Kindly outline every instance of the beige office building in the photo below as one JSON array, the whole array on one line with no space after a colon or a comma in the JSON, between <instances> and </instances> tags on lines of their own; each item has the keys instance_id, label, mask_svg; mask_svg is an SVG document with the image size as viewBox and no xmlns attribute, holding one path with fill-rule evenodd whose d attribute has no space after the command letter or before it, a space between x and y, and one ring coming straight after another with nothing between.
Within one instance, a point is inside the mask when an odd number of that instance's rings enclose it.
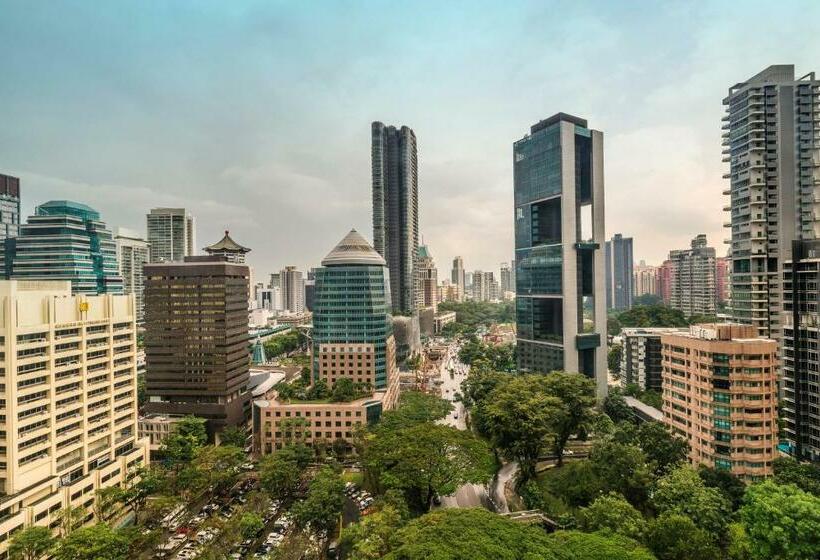
<instances>
[{"instance_id":1,"label":"beige office building","mask_svg":"<svg viewBox=\"0 0 820 560\"><path fill-rule=\"evenodd\" d=\"M56 512L70 505L84 507L88 513L85 521L92 521L95 490L121 483L134 468L147 462L147 447L137 439L135 299L133 295L72 295L70 281L0 281L0 371L4 377L0 386L2 408L0 434L4 441L0 447L0 558L5 558L10 534L17 529L33 524L57 528Z\"/></svg>"}]
</instances>

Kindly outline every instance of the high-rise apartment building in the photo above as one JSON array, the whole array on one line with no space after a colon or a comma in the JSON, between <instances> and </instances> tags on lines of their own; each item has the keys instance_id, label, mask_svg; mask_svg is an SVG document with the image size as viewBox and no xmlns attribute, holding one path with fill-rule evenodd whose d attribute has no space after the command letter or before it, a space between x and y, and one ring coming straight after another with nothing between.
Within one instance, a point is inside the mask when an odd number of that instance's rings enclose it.
<instances>
[{"instance_id":1,"label":"high-rise apartment building","mask_svg":"<svg viewBox=\"0 0 820 560\"><path fill-rule=\"evenodd\" d=\"M606 261L607 309L624 310L632 308L633 288L633 238L625 238L620 234L615 234L610 241L606 241L606 252L605 257Z\"/></svg>"},{"instance_id":2,"label":"high-rise apartment building","mask_svg":"<svg viewBox=\"0 0 820 560\"><path fill-rule=\"evenodd\" d=\"M716 299L718 303L727 303L730 298L730 271L731 261L730 257L716 257L716 271L715 275L716 283Z\"/></svg>"},{"instance_id":3,"label":"high-rise apartment building","mask_svg":"<svg viewBox=\"0 0 820 560\"><path fill-rule=\"evenodd\" d=\"M662 372L661 335L687 332L689 329L667 328L623 328L620 335L623 340L621 360L620 385L625 388L629 385L635 384L642 390L662 391Z\"/></svg>"},{"instance_id":4,"label":"high-rise apartment building","mask_svg":"<svg viewBox=\"0 0 820 560\"><path fill-rule=\"evenodd\" d=\"M72 284L67 281L14 280L0 282L0 361L4 374L2 414L4 441L0 451L0 493L2 497L2 517L0 521L0 555L6 557L10 534L31 524L55 528L59 525L58 512L70 506L85 508L87 522L95 519L95 490L122 484L136 467L147 463L147 446L137 439L137 391L136 334L134 299L132 295L72 295Z\"/></svg>"},{"instance_id":5,"label":"high-rise apartment building","mask_svg":"<svg viewBox=\"0 0 820 560\"><path fill-rule=\"evenodd\" d=\"M500 269L500 290L502 293L507 292L514 292L515 288L513 282L513 276L511 267L506 263L502 263Z\"/></svg>"},{"instance_id":6,"label":"high-rise apartment building","mask_svg":"<svg viewBox=\"0 0 820 560\"><path fill-rule=\"evenodd\" d=\"M438 300L438 283L437 270L433 259L426 245L420 245L418 257L418 271L419 281L421 285L421 298L418 307L431 307L436 311Z\"/></svg>"},{"instance_id":7,"label":"high-rise apartment building","mask_svg":"<svg viewBox=\"0 0 820 560\"><path fill-rule=\"evenodd\" d=\"M295 266L286 266L279 274L281 289L282 305L283 311L296 314L303 313L305 309L304 302L305 289L303 275L301 271L297 270Z\"/></svg>"},{"instance_id":8,"label":"high-rise apartment building","mask_svg":"<svg viewBox=\"0 0 820 560\"><path fill-rule=\"evenodd\" d=\"M658 267L650 265L646 265L644 261L634 267L633 278L633 293L635 298L647 295L660 296L658 292Z\"/></svg>"},{"instance_id":9,"label":"high-rise apartment building","mask_svg":"<svg viewBox=\"0 0 820 560\"><path fill-rule=\"evenodd\" d=\"M418 172L416 138L413 130L405 126L398 129L393 126L387 126L380 122L373 122L371 151L372 159L372 184L374 249L385 258L389 271L394 312L409 313L416 309L419 300L421 288L417 274L418 236Z\"/></svg>"},{"instance_id":10,"label":"high-rise apartment building","mask_svg":"<svg viewBox=\"0 0 820 560\"><path fill-rule=\"evenodd\" d=\"M202 249L209 255L219 257L228 262L243 264L245 263L246 254L252 250L235 242L230 236L227 229L222 239L216 243Z\"/></svg>"},{"instance_id":11,"label":"high-rise apartment building","mask_svg":"<svg viewBox=\"0 0 820 560\"><path fill-rule=\"evenodd\" d=\"M6 175L0 173L0 244L5 239L17 237L19 233L20 219L20 182L19 178Z\"/></svg>"},{"instance_id":12,"label":"high-rise apartment building","mask_svg":"<svg viewBox=\"0 0 820 560\"><path fill-rule=\"evenodd\" d=\"M662 300L665 305L670 305L672 298L672 292L675 275L675 263L671 260L667 259L658 267L657 274L657 294Z\"/></svg>"},{"instance_id":13,"label":"high-rise apartment building","mask_svg":"<svg viewBox=\"0 0 820 560\"><path fill-rule=\"evenodd\" d=\"M124 228L118 228L114 239L116 246L117 258L120 274L123 280L123 289L125 294L135 294L135 310L137 323L141 325L144 321L144 279L143 266L149 262L149 244L137 232Z\"/></svg>"},{"instance_id":14,"label":"high-rise apartment building","mask_svg":"<svg viewBox=\"0 0 820 560\"><path fill-rule=\"evenodd\" d=\"M294 418L304 418L304 427L297 427L306 443L342 441L351 443L357 427L377 422L382 412L393 407L398 396L398 371L396 365L396 348L390 314L391 306L390 288L385 261L358 232L352 229L322 261L322 267L316 270L316 296L313 320L312 361L312 383L323 381L332 390L342 381L349 382L357 394L350 401L283 399L256 401L253 409L255 444L260 453L269 453L282 446L292 428L287 425Z\"/></svg>"},{"instance_id":15,"label":"high-rise apartment building","mask_svg":"<svg viewBox=\"0 0 820 560\"><path fill-rule=\"evenodd\" d=\"M186 257L182 262L149 263L145 267L145 301L146 331L145 335L147 412L174 416L191 414L207 419L210 433L218 432L227 425L239 425L244 421L249 398L247 390L250 360L248 322L249 273L248 265L230 263L217 256Z\"/></svg>"},{"instance_id":16,"label":"high-rise apartment building","mask_svg":"<svg viewBox=\"0 0 820 560\"><path fill-rule=\"evenodd\" d=\"M183 208L153 208L147 216L147 224L148 240L151 252L150 259L152 263L162 262L181 261L188 256L192 256L196 254L195 218Z\"/></svg>"},{"instance_id":17,"label":"high-rise apartment building","mask_svg":"<svg viewBox=\"0 0 820 560\"><path fill-rule=\"evenodd\" d=\"M783 303L781 356L782 360L781 401L780 415L783 421L783 430L789 453L801 459L820 461L820 357L817 352L820 327L820 294L817 289L820 284L820 240L793 241L792 259L785 261L783 283Z\"/></svg>"},{"instance_id":18,"label":"high-rise apartment building","mask_svg":"<svg viewBox=\"0 0 820 560\"><path fill-rule=\"evenodd\" d=\"M483 271L477 270L471 273L472 281L472 298L474 301L485 302L490 300L490 290L487 282L488 278L486 274Z\"/></svg>"},{"instance_id":19,"label":"high-rise apartment building","mask_svg":"<svg viewBox=\"0 0 820 560\"><path fill-rule=\"evenodd\" d=\"M97 211L83 204L69 201L51 201L35 207L35 215L29 217L26 224L21 226L19 236L5 247L11 253L6 260L12 264L6 273L15 279L46 280L71 280L73 294L123 293L123 280L120 276L115 243L112 232L101 219Z\"/></svg>"},{"instance_id":20,"label":"high-rise apartment building","mask_svg":"<svg viewBox=\"0 0 820 560\"><path fill-rule=\"evenodd\" d=\"M820 83L813 72L796 79L794 65L772 65L745 81L732 86L723 102L725 107L723 143L724 161L729 163L729 172L724 177L730 180L729 188L723 193L730 196L730 204L725 208L731 214L731 252L732 312L735 320L755 325L761 335L781 340L782 283L783 263L791 258L791 242L796 239L814 239L820 237L820 216L817 212L817 201L820 194L820 160L817 156L820 140Z\"/></svg>"},{"instance_id":21,"label":"high-rise apartment building","mask_svg":"<svg viewBox=\"0 0 820 560\"><path fill-rule=\"evenodd\" d=\"M604 236L603 133L588 128L586 120L560 113L531 126L530 134L514 144L514 173L517 341L518 365L521 370L547 373L553 370L580 371L596 381L599 399L607 392L607 363Z\"/></svg>"},{"instance_id":22,"label":"high-rise apartment building","mask_svg":"<svg viewBox=\"0 0 820 560\"><path fill-rule=\"evenodd\" d=\"M464 297L466 286L465 281L467 280L462 257L457 256L453 259L453 263L451 273L451 284L457 287L456 292L459 299L456 301L461 301Z\"/></svg>"},{"instance_id":23,"label":"high-rise apartment building","mask_svg":"<svg viewBox=\"0 0 820 560\"><path fill-rule=\"evenodd\" d=\"M716 260L714 248L708 247L705 234L700 234L692 240L690 249L670 251L669 259L672 263L670 306L683 312L686 316L699 315L714 315L716 310Z\"/></svg>"},{"instance_id":24,"label":"high-rise apartment building","mask_svg":"<svg viewBox=\"0 0 820 560\"><path fill-rule=\"evenodd\" d=\"M773 339L757 338L757 328L751 325L725 323L717 324L692 325L688 333L666 334L661 336L663 363L663 406L664 422L689 441L689 458L693 465L703 464L716 469L725 470L748 481L755 481L772 474L772 461L777 457L778 431L777 402L777 343Z\"/></svg>"}]
</instances>

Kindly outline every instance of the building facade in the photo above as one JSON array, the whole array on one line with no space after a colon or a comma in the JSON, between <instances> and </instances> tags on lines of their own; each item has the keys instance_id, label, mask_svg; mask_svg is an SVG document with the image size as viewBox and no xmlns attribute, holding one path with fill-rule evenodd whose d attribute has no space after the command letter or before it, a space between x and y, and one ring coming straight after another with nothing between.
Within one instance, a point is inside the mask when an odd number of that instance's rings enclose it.
<instances>
[{"instance_id":1,"label":"building facade","mask_svg":"<svg viewBox=\"0 0 820 560\"><path fill-rule=\"evenodd\" d=\"M817 209L820 181L820 159L816 156L820 143L820 85L813 72L796 79L794 65L772 65L745 81L732 86L723 101L726 111L723 121L723 161L729 163L729 188L723 193L730 196L730 203L725 209L730 212L731 250L732 313L735 320L755 325L761 335L781 340L780 322L783 302L781 281L784 261L791 259L792 240L808 240L820 237L820 219Z\"/></svg>"},{"instance_id":2,"label":"building facade","mask_svg":"<svg viewBox=\"0 0 820 560\"><path fill-rule=\"evenodd\" d=\"M235 242L230 236L228 230L225 230L224 237L218 242L203 249L208 255L218 257L228 262L240 264L245 264L246 254L252 250Z\"/></svg>"},{"instance_id":3,"label":"building facade","mask_svg":"<svg viewBox=\"0 0 820 560\"><path fill-rule=\"evenodd\" d=\"M784 310L782 318L783 332L781 347L782 371L781 417L783 421L784 440L789 453L801 459L820 462L820 361L817 350L820 337L820 257L820 240L806 241L793 241L792 259L785 262L783 282L783 298Z\"/></svg>"},{"instance_id":4,"label":"building facade","mask_svg":"<svg viewBox=\"0 0 820 560\"><path fill-rule=\"evenodd\" d=\"M716 260L714 248L708 247L705 234L700 234L692 240L690 249L670 251L669 259L672 263L671 274L670 306L683 312L687 317L695 315L714 315L716 311Z\"/></svg>"},{"instance_id":5,"label":"building facade","mask_svg":"<svg viewBox=\"0 0 820 560\"><path fill-rule=\"evenodd\" d=\"M668 328L623 328L620 334L623 340L621 360L620 385L625 388L629 385L635 384L643 391L649 390L658 392L662 391L662 372L661 335L686 332L686 329Z\"/></svg>"},{"instance_id":6,"label":"building facade","mask_svg":"<svg viewBox=\"0 0 820 560\"><path fill-rule=\"evenodd\" d=\"M457 299L454 301L462 301L464 296L466 287L465 283L466 279L466 275L462 257L457 256L453 259L453 263L451 273L451 282L453 286L456 286L456 291Z\"/></svg>"},{"instance_id":7,"label":"building facade","mask_svg":"<svg viewBox=\"0 0 820 560\"><path fill-rule=\"evenodd\" d=\"M434 261L430 252L426 245L420 245L418 257L418 275L421 288L421 298L417 306L424 308L432 307L435 313L438 301L438 280L437 271Z\"/></svg>"},{"instance_id":8,"label":"building facade","mask_svg":"<svg viewBox=\"0 0 820 560\"><path fill-rule=\"evenodd\" d=\"M418 169L416 136L411 128L403 126L399 129L393 126L387 126L380 122L373 122L371 129L373 223L374 249L386 259L390 277L393 312L407 314L415 310L420 299L420 285L417 273L417 266L419 238L418 227Z\"/></svg>"},{"instance_id":9,"label":"building facade","mask_svg":"<svg viewBox=\"0 0 820 560\"><path fill-rule=\"evenodd\" d=\"M186 257L195 255L196 247L195 218L183 208L153 208L147 216L147 233L151 251L150 258L151 263L181 261Z\"/></svg>"},{"instance_id":10,"label":"building facade","mask_svg":"<svg viewBox=\"0 0 820 560\"><path fill-rule=\"evenodd\" d=\"M67 281L0 281L0 363L5 373L5 382L2 386L4 444L0 449L0 553L5 557L11 533L28 525L46 526L56 530L60 523L57 512L70 506L83 507L86 512L85 522L94 521L95 490L121 484L138 466L147 464L147 446L137 439L137 397L136 332L134 298L129 295L72 295L72 284Z\"/></svg>"},{"instance_id":11,"label":"building facade","mask_svg":"<svg viewBox=\"0 0 820 560\"><path fill-rule=\"evenodd\" d=\"M727 304L730 299L730 292L731 286L730 273L731 259L728 257L716 257L716 271L715 275L716 281L716 299L718 304Z\"/></svg>"},{"instance_id":12,"label":"building facade","mask_svg":"<svg viewBox=\"0 0 820 560\"><path fill-rule=\"evenodd\" d=\"M611 240L606 242L605 255L607 298L607 309L626 310L632 308L633 290L633 238L626 238L619 234L615 234Z\"/></svg>"},{"instance_id":13,"label":"building facade","mask_svg":"<svg viewBox=\"0 0 820 560\"><path fill-rule=\"evenodd\" d=\"M290 313L299 314L305 311L305 303L304 299L305 293L305 286L302 272L297 270L295 266L286 266L280 273L282 305L283 310Z\"/></svg>"},{"instance_id":14,"label":"building facade","mask_svg":"<svg viewBox=\"0 0 820 560\"><path fill-rule=\"evenodd\" d=\"M145 266L145 300L146 330L145 334L147 413L175 416L192 414L207 419L209 433L213 435L229 425L241 425L249 413L249 395L247 391L250 361L248 319L249 270L246 265L231 263L214 256L185 257L183 262L151 263Z\"/></svg>"},{"instance_id":15,"label":"building facade","mask_svg":"<svg viewBox=\"0 0 820 560\"><path fill-rule=\"evenodd\" d=\"M17 237L19 234L20 220L20 182L19 178L6 175L0 173L0 244L6 239Z\"/></svg>"},{"instance_id":16,"label":"building facade","mask_svg":"<svg viewBox=\"0 0 820 560\"><path fill-rule=\"evenodd\" d=\"M253 407L255 444L260 453L271 453L293 437L293 432L297 430L304 434L302 441L311 444L341 440L350 444L357 426L375 423L384 411L394 406L398 396L398 371L396 365L396 346L392 331L390 285L385 261L358 232L352 229L322 261L322 267L316 270L316 293L312 349L312 383L324 382L331 391L341 380L347 380L360 389L360 397L348 402L282 400L276 395L255 402ZM299 427L293 427L290 419L299 419Z\"/></svg>"},{"instance_id":17,"label":"building facade","mask_svg":"<svg viewBox=\"0 0 820 560\"><path fill-rule=\"evenodd\" d=\"M513 277L512 270L507 263L502 263L500 269L500 293L511 292L515 292L515 287L513 281Z\"/></svg>"},{"instance_id":18,"label":"building facade","mask_svg":"<svg viewBox=\"0 0 820 560\"><path fill-rule=\"evenodd\" d=\"M144 281L143 266L149 262L149 246L146 240L140 237L139 233L123 228L118 228L114 238L120 274L123 280L123 289L125 294L135 294L136 318L138 324L144 324Z\"/></svg>"},{"instance_id":19,"label":"building facade","mask_svg":"<svg viewBox=\"0 0 820 560\"><path fill-rule=\"evenodd\" d=\"M693 465L701 464L731 473L748 481L755 481L772 474L772 461L778 456L777 377L777 342L770 339L758 338L756 326L731 323L692 325L688 333L662 335L663 376L663 405L664 421L677 433L687 439L690 448L689 459Z\"/></svg>"},{"instance_id":20,"label":"building facade","mask_svg":"<svg viewBox=\"0 0 820 560\"><path fill-rule=\"evenodd\" d=\"M517 349L519 370L545 372L560 370L581 372L596 381L600 399L607 394L606 316L604 238L603 133L588 128L586 120L560 113L531 127L530 134L514 144L514 170Z\"/></svg>"},{"instance_id":21,"label":"building facade","mask_svg":"<svg viewBox=\"0 0 820 560\"><path fill-rule=\"evenodd\" d=\"M635 299L645 295L660 296L658 292L658 267L645 264L643 260L642 262L634 267L633 278L633 292Z\"/></svg>"},{"instance_id":22,"label":"building facade","mask_svg":"<svg viewBox=\"0 0 820 560\"><path fill-rule=\"evenodd\" d=\"M69 201L51 201L36 207L35 212L20 229L20 235L5 247L11 254L6 259L12 263L7 273L14 279L29 280L67 280L71 282L73 294L123 293L123 280L119 272L116 247L112 232L101 219L97 211L83 204Z\"/></svg>"}]
</instances>

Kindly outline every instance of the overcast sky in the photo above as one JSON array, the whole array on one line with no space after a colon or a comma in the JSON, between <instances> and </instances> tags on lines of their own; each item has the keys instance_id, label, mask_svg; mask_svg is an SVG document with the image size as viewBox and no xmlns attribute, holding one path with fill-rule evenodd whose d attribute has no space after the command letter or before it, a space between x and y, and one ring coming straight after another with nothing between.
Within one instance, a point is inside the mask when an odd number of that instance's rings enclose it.
<instances>
[{"instance_id":1,"label":"overcast sky","mask_svg":"<svg viewBox=\"0 0 820 560\"><path fill-rule=\"evenodd\" d=\"M605 134L606 230L634 237L635 258L658 264L670 249L686 247L693 236L704 232L720 254L725 253L724 206L720 137L721 101L730 86L775 63L793 63L800 74L820 69L820 2L504 2L182 1L17 2L0 0L0 172L22 177L23 214L49 199L73 199L98 208L107 224L145 231L145 213L154 206L184 206L197 216L199 247L217 241L226 227L237 241L252 248L250 261L259 276L287 265L314 266L352 226L372 238L370 211L370 123L374 120L413 127L419 143L420 228L444 278L448 276L453 255L463 255L466 269L492 270L513 257L512 145L535 122L562 110L583 117Z\"/></svg>"}]
</instances>

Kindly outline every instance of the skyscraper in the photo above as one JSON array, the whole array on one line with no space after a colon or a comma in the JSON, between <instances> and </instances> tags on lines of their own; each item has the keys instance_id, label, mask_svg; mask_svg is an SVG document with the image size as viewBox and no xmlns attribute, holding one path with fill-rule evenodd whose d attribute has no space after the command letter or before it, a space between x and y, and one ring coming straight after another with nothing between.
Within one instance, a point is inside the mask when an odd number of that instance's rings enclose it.
<instances>
[{"instance_id":1,"label":"skyscraper","mask_svg":"<svg viewBox=\"0 0 820 560\"><path fill-rule=\"evenodd\" d=\"M305 292L302 272L297 270L295 266L287 266L279 273L281 289L282 306L283 310L291 313L303 313L305 309L304 304L304 296Z\"/></svg>"},{"instance_id":2,"label":"skyscraper","mask_svg":"<svg viewBox=\"0 0 820 560\"><path fill-rule=\"evenodd\" d=\"M606 308L605 293L604 220L603 133L588 128L585 120L561 112L532 126L529 134L514 144L514 177L516 272L517 351L520 370L546 373L555 370L581 372L596 381L599 398L604 398L607 389Z\"/></svg>"},{"instance_id":3,"label":"skyscraper","mask_svg":"<svg viewBox=\"0 0 820 560\"><path fill-rule=\"evenodd\" d=\"M692 240L690 249L670 251L669 259L672 263L671 294L670 307L680 310L685 316L700 315L715 315L717 295L716 288L715 248L707 247L707 240L705 234L700 234Z\"/></svg>"},{"instance_id":4,"label":"skyscraper","mask_svg":"<svg viewBox=\"0 0 820 560\"><path fill-rule=\"evenodd\" d=\"M633 238L625 238L620 234L615 234L610 241L606 241L606 283L607 309L625 310L632 308L633 290Z\"/></svg>"},{"instance_id":5,"label":"skyscraper","mask_svg":"<svg viewBox=\"0 0 820 560\"><path fill-rule=\"evenodd\" d=\"M187 256L195 255L196 242L195 237L195 219L183 208L153 208L147 216L147 223L148 241L150 245L150 261L154 263L158 262L181 261Z\"/></svg>"},{"instance_id":6,"label":"skyscraper","mask_svg":"<svg viewBox=\"0 0 820 560\"><path fill-rule=\"evenodd\" d=\"M514 285L512 282L512 275L510 266L506 263L502 263L500 269L500 289L502 293L507 292L514 292Z\"/></svg>"},{"instance_id":7,"label":"skyscraper","mask_svg":"<svg viewBox=\"0 0 820 560\"><path fill-rule=\"evenodd\" d=\"M633 278L633 293L636 298L645 295L649 295L660 296L658 292L658 273L659 267L647 265L642 260L640 264L634 267Z\"/></svg>"},{"instance_id":8,"label":"skyscraper","mask_svg":"<svg viewBox=\"0 0 820 560\"><path fill-rule=\"evenodd\" d=\"M247 265L228 262L217 256L193 256L177 262L152 263L145 265L145 297L146 331L145 335L147 412L174 416L191 414L208 419L209 433L220 432L226 425L238 425L244 422L249 396L247 389L250 361L248 319L249 269Z\"/></svg>"},{"instance_id":9,"label":"skyscraper","mask_svg":"<svg viewBox=\"0 0 820 560\"><path fill-rule=\"evenodd\" d=\"M135 294L135 311L137 323L141 325L144 320L144 278L143 267L149 260L149 247L147 241L136 232L123 228L118 228L114 239L115 241L120 274L123 279L123 288L125 294Z\"/></svg>"},{"instance_id":10,"label":"skyscraper","mask_svg":"<svg viewBox=\"0 0 820 560\"><path fill-rule=\"evenodd\" d=\"M421 285L421 299L419 302L419 307L432 307L435 311L438 301L438 280L436 267L427 245L419 245L418 271L419 281Z\"/></svg>"},{"instance_id":11,"label":"skyscraper","mask_svg":"<svg viewBox=\"0 0 820 560\"><path fill-rule=\"evenodd\" d=\"M466 284L465 286L466 276L462 257L457 256L453 259L453 263L451 273L451 282L456 288L458 301L463 300L465 294Z\"/></svg>"},{"instance_id":12,"label":"skyscraper","mask_svg":"<svg viewBox=\"0 0 820 560\"><path fill-rule=\"evenodd\" d=\"M731 265L731 257L716 257L716 299L718 303L727 303L730 298L730 277L729 268Z\"/></svg>"},{"instance_id":13,"label":"skyscraper","mask_svg":"<svg viewBox=\"0 0 820 560\"><path fill-rule=\"evenodd\" d=\"M417 308L421 288L417 272L418 244L418 179L416 138L413 130L405 126L397 129L393 126L387 126L380 122L373 122L372 127L372 185L374 248L386 260L389 271L394 312L410 313Z\"/></svg>"},{"instance_id":14,"label":"skyscraper","mask_svg":"<svg viewBox=\"0 0 820 560\"><path fill-rule=\"evenodd\" d=\"M19 236L7 248L10 252L11 270L6 271L13 279L52 280L70 280L73 294L123 293L123 282L117 262L116 246L112 233L101 220L98 212L86 205L69 201L51 201L36 207L34 215L29 217L26 224L21 226Z\"/></svg>"},{"instance_id":15,"label":"skyscraper","mask_svg":"<svg viewBox=\"0 0 820 560\"><path fill-rule=\"evenodd\" d=\"M723 102L727 112L723 119L724 161L729 163L729 188L723 193L730 196L730 204L725 209L731 213L731 251L732 313L736 320L755 325L761 335L781 340L782 281L783 263L791 258L792 241L796 239L814 239L820 237L820 215L816 210L820 192L820 161L817 157L820 123L818 105L818 90L820 83L813 72L796 79L794 65L772 65L745 81L732 86Z\"/></svg>"},{"instance_id":16,"label":"skyscraper","mask_svg":"<svg viewBox=\"0 0 820 560\"><path fill-rule=\"evenodd\" d=\"M4 239L17 237L19 233L20 219L20 180L16 177L0 174L0 244Z\"/></svg>"}]
</instances>

